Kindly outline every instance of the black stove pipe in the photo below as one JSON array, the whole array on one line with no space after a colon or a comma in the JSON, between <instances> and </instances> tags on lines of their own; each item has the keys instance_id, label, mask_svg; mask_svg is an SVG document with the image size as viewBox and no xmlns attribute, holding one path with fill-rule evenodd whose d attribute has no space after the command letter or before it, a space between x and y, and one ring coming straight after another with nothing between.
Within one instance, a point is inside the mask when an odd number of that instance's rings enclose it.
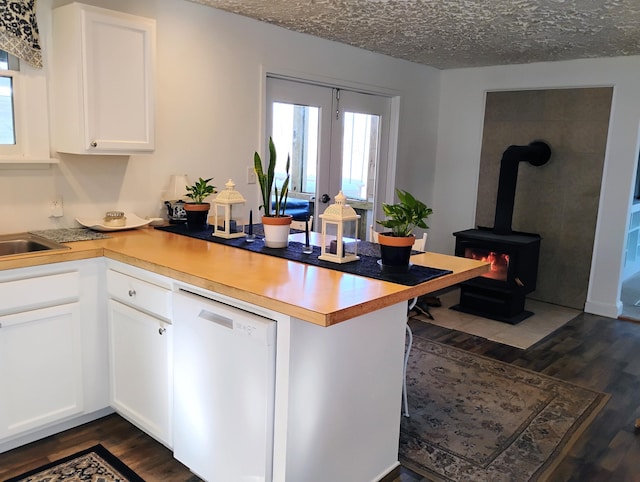
<instances>
[{"instance_id":1,"label":"black stove pipe","mask_svg":"<svg viewBox=\"0 0 640 482\"><path fill-rule=\"evenodd\" d=\"M493 233L501 235L507 235L512 233L512 221L515 198L515 193L519 163L524 160L534 166L540 166L545 164L549 159L551 154L551 150L548 144L542 141L534 141L526 146L520 146L514 145L510 146L504 151L501 162Z\"/></svg>"}]
</instances>

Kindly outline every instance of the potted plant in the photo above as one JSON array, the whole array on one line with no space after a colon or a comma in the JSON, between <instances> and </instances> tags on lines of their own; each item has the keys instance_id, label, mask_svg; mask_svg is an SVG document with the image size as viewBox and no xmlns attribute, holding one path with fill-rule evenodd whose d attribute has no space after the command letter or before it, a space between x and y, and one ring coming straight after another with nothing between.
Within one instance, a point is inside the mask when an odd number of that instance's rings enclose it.
<instances>
[{"instance_id":1,"label":"potted plant","mask_svg":"<svg viewBox=\"0 0 640 482\"><path fill-rule=\"evenodd\" d=\"M387 219L375 221L391 231L378 234L378 242L380 246L382 267L386 270L400 272L409 270L409 261L412 247L415 241L415 236L412 232L416 228L429 229L425 221L432 213L432 209L408 192L396 188L396 193L399 200L397 204L389 204L383 203L382 208Z\"/></svg>"},{"instance_id":2,"label":"potted plant","mask_svg":"<svg viewBox=\"0 0 640 482\"><path fill-rule=\"evenodd\" d=\"M204 201L209 195L216 193L215 186L208 184L214 178L204 179L200 177L193 185L184 187L188 193L185 195L193 201L184 203L187 221L187 226L189 230L201 230L206 228L207 224L208 215L210 208L210 203Z\"/></svg>"},{"instance_id":3,"label":"potted plant","mask_svg":"<svg viewBox=\"0 0 640 482\"><path fill-rule=\"evenodd\" d=\"M290 157L287 157L285 172L285 178L279 190L275 183L276 151L272 138L270 136L269 141L269 161L267 166L263 166L262 160L256 151L254 155L254 167L261 192L263 204L260 206L264 213L262 219L265 237L265 246L273 248L283 248L288 246L288 238L292 216L285 214L288 196ZM271 198L274 193L273 212Z\"/></svg>"}]
</instances>

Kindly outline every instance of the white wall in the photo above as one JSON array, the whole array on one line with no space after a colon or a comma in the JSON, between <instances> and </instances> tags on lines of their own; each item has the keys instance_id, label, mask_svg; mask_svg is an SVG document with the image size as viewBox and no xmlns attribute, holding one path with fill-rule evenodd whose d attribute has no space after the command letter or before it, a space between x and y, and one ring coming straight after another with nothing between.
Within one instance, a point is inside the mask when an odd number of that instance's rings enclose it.
<instances>
[{"instance_id":1,"label":"white wall","mask_svg":"<svg viewBox=\"0 0 640 482\"><path fill-rule=\"evenodd\" d=\"M157 62L156 149L153 154L127 157L83 156L51 153L62 161L45 170L0 170L0 203L9 215L0 228L0 232L75 226L75 217L101 217L107 210L120 209L144 216L165 214L160 197L171 173L186 173L193 181L199 177L214 177L215 186L221 187L231 177L248 200L248 207L258 208L257 186L246 184L246 168L252 164L254 150L262 151L263 133L264 76L267 71L294 75L401 96L398 165L412 165L424 158L434 162L439 71L433 69L290 31L183 0L85 0L89 4L157 18ZM66 4L70 0L39 0L38 19L46 56L50 40L50 8ZM62 194L65 216L57 220L48 217L48 200ZM410 177L403 167L398 177L400 185ZM56 67L47 63L45 74Z\"/></svg>"},{"instance_id":2,"label":"white wall","mask_svg":"<svg viewBox=\"0 0 640 482\"><path fill-rule=\"evenodd\" d=\"M437 158L435 170L434 211L429 237L430 249L451 254L456 244L452 232L474 227L474 219L484 111L484 98L487 91L599 86L613 86L614 90L610 123L589 287L585 311L615 318L621 310L619 296L630 201L637 157L637 139L640 122L640 96L638 92L638 80L640 76L640 56L627 58L597 59L443 71L438 124Z\"/></svg>"}]
</instances>

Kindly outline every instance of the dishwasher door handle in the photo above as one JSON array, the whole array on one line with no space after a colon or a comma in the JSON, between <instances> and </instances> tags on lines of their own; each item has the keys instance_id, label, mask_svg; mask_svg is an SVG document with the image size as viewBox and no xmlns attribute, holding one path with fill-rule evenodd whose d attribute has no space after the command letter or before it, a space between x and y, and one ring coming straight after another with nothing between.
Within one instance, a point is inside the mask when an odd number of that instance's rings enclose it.
<instances>
[{"instance_id":1,"label":"dishwasher door handle","mask_svg":"<svg viewBox=\"0 0 640 482\"><path fill-rule=\"evenodd\" d=\"M233 320L231 319L204 309L202 309L198 316L201 318L215 323L229 329L233 329Z\"/></svg>"}]
</instances>

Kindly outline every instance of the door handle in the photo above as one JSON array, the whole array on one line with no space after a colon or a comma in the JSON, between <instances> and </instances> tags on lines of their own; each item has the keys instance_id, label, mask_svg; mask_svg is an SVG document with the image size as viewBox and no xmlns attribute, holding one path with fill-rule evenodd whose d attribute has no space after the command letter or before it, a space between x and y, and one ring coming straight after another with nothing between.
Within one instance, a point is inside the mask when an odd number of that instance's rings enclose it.
<instances>
[{"instance_id":1,"label":"door handle","mask_svg":"<svg viewBox=\"0 0 640 482\"><path fill-rule=\"evenodd\" d=\"M328 194L324 193L320 198L321 202L325 204L329 202L331 198L330 197Z\"/></svg>"}]
</instances>

